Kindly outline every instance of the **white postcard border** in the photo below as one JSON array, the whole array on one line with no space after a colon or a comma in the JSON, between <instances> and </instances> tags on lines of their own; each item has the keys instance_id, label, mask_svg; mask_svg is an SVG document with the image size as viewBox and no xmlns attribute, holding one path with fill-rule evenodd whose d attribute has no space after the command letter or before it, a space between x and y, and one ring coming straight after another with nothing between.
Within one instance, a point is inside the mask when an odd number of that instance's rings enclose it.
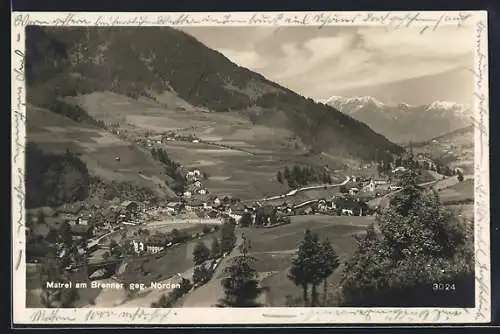
<instances>
[{"instance_id":1,"label":"white postcard border","mask_svg":"<svg viewBox=\"0 0 500 334\"><path fill-rule=\"evenodd\" d=\"M286 12L196 13L114 13L16 12L12 14L12 109L11 113L12 125L12 209L13 215L12 228L13 252L12 262L13 272L12 283L13 323L18 324L184 324L192 325L209 324L313 324L428 323L485 323L490 321L491 314L489 172L489 136L487 15L484 11L437 12ZM400 29L412 26L422 27L422 33L429 33L443 25L474 25L476 32L473 43L475 51L475 155L475 214L476 308L467 308L260 308L231 309L223 308L186 308L164 309L137 308L81 309L46 309L26 308L26 278L24 216L24 149L26 125L24 70L24 29L26 25L79 26L204 26L213 25L236 26L319 26L385 26Z\"/></svg>"}]
</instances>

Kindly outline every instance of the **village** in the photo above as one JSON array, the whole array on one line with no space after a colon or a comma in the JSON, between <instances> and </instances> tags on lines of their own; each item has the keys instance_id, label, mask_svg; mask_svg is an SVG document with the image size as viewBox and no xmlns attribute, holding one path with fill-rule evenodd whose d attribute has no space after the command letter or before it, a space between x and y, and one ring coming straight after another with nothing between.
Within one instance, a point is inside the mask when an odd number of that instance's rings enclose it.
<instances>
[{"instance_id":1,"label":"village","mask_svg":"<svg viewBox=\"0 0 500 334\"><path fill-rule=\"evenodd\" d=\"M329 175L305 185L297 186L285 193L244 201L229 194L212 194L204 184L209 176L199 168L185 168L170 160L160 146L167 141L187 141L194 144L201 143L195 135L183 136L171 131L163 134L147 133L139 139L135 139L135 143L181 175L182 187L177 189L175 198L161 201L155 200L138 201L116 198L110 201L89 201L66 204L58 208L46 207L28 210L27 225L27 263L39 263L50 251L61 260L67 258L68 247L74 249L79 259L65 260L65 270L69 273L79 272L85 262L85 275L91 280L99 280L111 276L120 282L124 264L133 261L147 262L150 257L160 258L182 245L207 237L219 231L224 224L242 228L261 228L266 229L291 224L293 216L371 216L377 213L379 206L372 201L384 197L401 189L401 177L409 170L432 171L437 168L426 156L417 156L407 160L395 157L395 162L379 164L377 172L370 175L352 172L341 183L333 184ZM207 272L214 272L220 260L228 254L224 253L203 263ZM115 134L127 139L126 131L113 130ZM435 172L437 177L445 176Z\"/></svg>"},{"instance_id":2,"label":"village","mask_svg":"<svg viewBox=\"0 0 500 334\"><path fill-rule=\"evenodd\" d=\"M105 207L95 204L69 204L57 209L46 207L28 213L28 240L36 240L49 237L51 233L59 233L66 228L75 241L85 240L85 245L81 245L80 252L89 256L100 249L107 249L108 253L103 253L103 257L108 257L114 241L118 240L121 246L132 245L131 250L137 255L148 253L158 253L183 241L197 238L226 222L244 226L269 228L289 223L289 217L296 215L371 215L375 211L365 203L370 199L400 188L385 180L363 179L351 176L346 184L331 190L332 195L327 198L319 198L296 203L286 197L280 204L268 202L264 199L251 202L244 202L229 196L219 197L204 188L201 180L202 172L196 168L186 172L187 187L185 192L179 195L179 200L164 203L138 202L128 200ZM174 227L175 231L183 231L188 225L195 226L207 225L199 231L177 238L156 241L153 233L140 234L136 231L161 230L162 226ZM34 249L29 254L44 254L44 250Z\"/></svg>"}]
</instances>

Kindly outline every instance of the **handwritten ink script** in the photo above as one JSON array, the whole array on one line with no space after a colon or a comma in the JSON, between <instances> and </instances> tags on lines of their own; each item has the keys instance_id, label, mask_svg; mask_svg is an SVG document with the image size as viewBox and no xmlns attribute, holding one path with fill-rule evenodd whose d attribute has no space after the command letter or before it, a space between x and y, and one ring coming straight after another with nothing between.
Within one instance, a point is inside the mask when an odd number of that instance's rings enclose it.
<instances>
[{"instance_id":1,"label":"handwritten ink script","mask_svg":"<svg viewBox=\"0 0 500 334\"><path fill-rule=\"evenodd\" d=\"M487 77L488 70L487 65L487 55L484 47L486 42L485 35L487 28L486 24L482 20L476 23L475 34L475 55L476 61L474 69L472 70L475 80L475 89L473 95L476 100L476 116L472 118L473 123L479 134L479 159L476 160L475 172L476 176L475 185L475 193L476 203L481 203L481 205L476 205L475 215L478 222L475 226L476 228L476 248L475 252L476 270L476 282L478 286L479 293L476 299L476 309L475 320L482 320L486 319L489 312L490 290L488 273L489 253L488 255L489 246L485 233L490 226L483 223L489 221L489 205L484 205L484 203L489 203L489 195L487 181L484 180L484 176L488 174L487 168L488 163L484 159L484 148L488 146L488 126L487 122L488 114L487 85L488 84Z\"/></svg>"},{"instance_id":2,"label":"handwritten ink script","mask_svg":"<svg viewBox=\"0 0 500 334\"><path fill-rule=\"evenodd\" d=\"M24 114L20 111L23 106L25 106L25 101L24 103L25 95L24 82L25 78L24 63L25 58L23 52L19 50L15 50L14 53L15 64L14 71L15 75L14 80L18 82L15 92L16 96L15 101L15 107L14 111L15 123L14 125L15 129L15 142L14 163L16 163L20 155L24 154L24 142L23 137L20 132L21 123L24 124L25 120Z\"/></svg>"},{"instance_id":3,"label":"handwritten ink script","mask_svg":"<svg viewBox=\"0 0 500 334\"><path fill-rule=\"evenodd\" d=\"M455 317L463 314L464 310L450 310L442 309L424 310L398 309L394 310L372 309L361 309L353 310L343 309L333 310L317 309L311 308L310 310L296 314L291 313L287 314L282 311L275 313L269 311L262 314L264 317L273 318L297 318L301 323L314 322L319 322L339 317L345 317L354 316L357 320L361 315L362 321L391 322L443 322L451 320Z\"/></svg>"},{"instance_id":4,"label":"handwritten ink script","mask_svg":"<svg viewBox=\"0 0 500 334\"><path fill-rule=\"evenodd\" d=\"M421 33L430 30L435 30L444 25L454 25L458 27L463 27L473 14L461 12L449 14L443 14L438 17L431 16L423 12L413 12L405 14L388 12L371 12L355 14L344 13L302 13L298 14L286 13L256 13L246 17L233 14L207 14L200 16L187 13L179 15L159 15L155 16L141 15L132 16L108 15L100 15L93 20L81 14L71 13L52 19L44 19L34 18L29 14L20 14L16 15L13 22L15 27L24 27L28 25L41 25L64 26L78 25L91 26L143 26L160 25L173 26L196 25L269 25L273 26L288 25L309 25L321 28L327 25L338 24L364 24L375 23L396 28L409 27L417 25L422 26Z\"/></svg>"},{"instance_id":5,"label":"handwritten ink script","mask_svg":"<svg viewBox=\"0 0 500 334\"><path fill-rule=\"evenodd\" d=\"M68 315L68 312L61 313L60 309L44 310L38 310L33 312L30 316L30 320L35 323L59 323L63 322L76 323L80 322L83 323L92 322L97 323L101 323L112 320L113 321L123 322L130 321L138 321L146 323L153 323L151 322L161 323L170 317L177 314L171 309L150 309L139 308L125 311L103 310L87 310L83 318L79 317L75 314L74 316Z\"/></svg>"},{"instance_id":6,"label":"handwritten ink script","mask_svg":"<svg viewBox=\"0 0 500 334\"><path fill-rule=\"evenodd\" d=\"M14 74L13 76L14 92L15 96L14 100L12 113L13 121L13 164L13 197L17 204L17 208L16 212L17 216L15 223L17 227L16 231L18 235L24 232L24 221L25 187L24 166L18 167L19 159L24 156L25 149L24 130L26 120L25 115L22 110L25 106L25 89L24 85L25 77L25 57L23 51L16 49L13 53L14 68L13 69ZM17 251L17 260L14 268L19 271L22 261L23 248ZM19 33L16 40L20 40ZM17 243L22 246L22 244Z\"/></svg>"}]
</instances>

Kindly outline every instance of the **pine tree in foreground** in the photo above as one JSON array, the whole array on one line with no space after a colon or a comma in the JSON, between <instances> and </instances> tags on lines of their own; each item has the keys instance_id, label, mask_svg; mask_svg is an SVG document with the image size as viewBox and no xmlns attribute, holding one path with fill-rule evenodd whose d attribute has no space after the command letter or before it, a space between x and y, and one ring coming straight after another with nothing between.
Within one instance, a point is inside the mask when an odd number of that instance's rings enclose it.
<instances>
[{"instance_id":1,"label":"pine tree in foreground","mask_svg":"<svg viewBox=\"0 0 500 334\"><path fill-rule=\"evenodd\" d=\"M378 306L455 307L472 304L474 300L474 283L473 234L472 225L462 221L441 203L436 192L425 191L417 186L410 178L401 192L392 199L388 208L377 217L375 225L369 227L365 236L358 238L356 251L345 267L341 283L342 293L342 305L347 306L369 307ZM450 283L450 290L443 293L433 290L433 283Z\"/></svg>"},{"instance_id":2,"label":"pine tree in foreground","mask_svg":"<svg viewBox=\"0 0 500 334\"><path fill-rule=\"evenodd\" d=\"M302 287L304 306L318 306L318 294L317 289L318 285L323 284L324 300L325 303L327 291L327 279L335 270L339 265L339 260L329 240L326 240L321 243L317 235L309 230L306 230L303 240L296 255L292 261L292 266L289 272L288 278L296 285ZM309 300L308 289L311 285L311 297Z\"/></svg>"}]
</instances>

